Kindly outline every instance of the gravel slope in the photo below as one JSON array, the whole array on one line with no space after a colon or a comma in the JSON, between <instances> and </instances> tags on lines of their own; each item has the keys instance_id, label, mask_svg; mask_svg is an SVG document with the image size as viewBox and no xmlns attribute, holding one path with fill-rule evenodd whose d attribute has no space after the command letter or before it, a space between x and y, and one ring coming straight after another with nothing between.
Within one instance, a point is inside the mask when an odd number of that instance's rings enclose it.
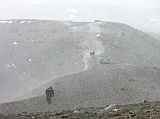
<instances>
[{"instance_id":1,"label":"gravel slope","mask_svg":"<svg viewBox=\"0 0 160 119\"><path fill-rule=\"evenodd\" d=\"M119 63L137 65L143 65L160 66L160 46L160 41L142 32L127 25L119 23L109 22L80 22L60 21L38 20L7 20L14 22L4 23L0 22L0 80L0 102L13 101L12 99L21 96L35 88L47 82L59 77L80 72L90 67L90 62L89 51L96 51L96 61L100 60L100 55L101 53L107 56L108 59L113 63ZM101 34L99 38L97 38L97 34Z\"/></svg>"},{"instance_id":2,"label":"gravel slope","mask_svg":"<svg viewBox=\"0 0 160 119\"><path fill-rule=\"evenodd\" d=\"M41 96L23 100L21 101L3 104L0 105L0 113L13 113L17 112L18 113L26 111L27 112L41 112L58 110L73 109L77 107L89 107L91 106L96 107L100 107L109 104L123 104L138 103L143 101L141 100L156 101L160 100L159 92L160 90L160 69L156 67L150 66L142 66L120 65L102 65L97 67L90 70L70 75L65 76L54 80L40 87L32 92L33 95L36 94L42 95ZM53 86L55 92L55 96L52 100L53 102L50 106L46 102L44 94L45 88L49 86Z\"/></svg>"}]
</instances>

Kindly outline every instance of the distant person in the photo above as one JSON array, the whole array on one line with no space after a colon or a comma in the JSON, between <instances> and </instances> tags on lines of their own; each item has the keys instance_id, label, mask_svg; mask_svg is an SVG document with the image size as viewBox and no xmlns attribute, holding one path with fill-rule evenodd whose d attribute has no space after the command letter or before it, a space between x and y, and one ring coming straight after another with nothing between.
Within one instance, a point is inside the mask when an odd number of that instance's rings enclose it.
<instances>
[{"instance_id":1,"label":"distant person","mask_svg":"<svg viewBox=\"0 0 160 119\"><path fill-rule=\"evenodd\" d=\"M47 88L45 92L46 94L46 99L48 104L51 104L51 98L54 97L54 91L51 85L48 89Z\"/></svg>"}]
</instances>

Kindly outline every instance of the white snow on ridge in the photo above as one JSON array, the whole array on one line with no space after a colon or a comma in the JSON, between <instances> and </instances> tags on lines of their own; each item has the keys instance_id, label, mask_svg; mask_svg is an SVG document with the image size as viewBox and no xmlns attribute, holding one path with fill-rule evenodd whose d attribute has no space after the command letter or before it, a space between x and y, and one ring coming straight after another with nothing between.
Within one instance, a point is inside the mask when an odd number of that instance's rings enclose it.
<instances>
[{"instance_id":1,"label":"white snow on ridge","mask_svg":"<svg viewBox=\"0 0 160 119\"><path fill-rule=\"evenodd\" d=\"M10 24L14 22L12 21L0 21L0 23L9 23Z\"/></svg>"},{"instance_id":2,"label":"white snow on ridge","mask_svg":"<svg viewBox=\"0 0 160 119\"><path fill-rule=\"evenodd\" d=\"M12 24L14 22L12 21L8 21L9 24Z\"/></svg>"},{"instance_id":3,"label":"white snow on ridge","mask_svg":"<svg viewBox=\"0 0 160 119\"><path fill-rule=\"evenodd\" d=\"M97 33L96 37L99 38L101 37L101 34L99 33Z\"/></svg>"},{"instance_id":4,"label":"white snow on ridge","mask_svg":"<svg viewBox=\"0 0 160 119\"><path fill-rule=\"evenodd\" d=\"M16 66L13 62L13 64L6 64L7 69L8 68L12 68L10 67L16 68Z\"/></svg>"},{"instance_id":5,"label":"white snow on ridge","mask_svg":"<svg viewBox=\"0 0 160 119\"><path fill-rule=\"evenodd\" d=\"M27 63L31 62L33 60L30 58L28 58L26 62Z\"/></svg>"},{"instance_id":6,"label":"white snow on ridge","mask_svg":"<svg viewBox=\"0 0 160 119\"><path fill-rule=\"evenodd\" d=\"M29 24L33 22L31 21L20 21L21 24L25 23L29 23Z\"/></svg>"},{"instance_id":7,"label":"white snow on ridge","mask_svg":"<svg viewBox=\"0 0 160 119\"><path fill-rule=\"evenodd\" d=\"M15 64L10 65L13 67L15 67Z\"/></svg>"},{"instance_id":8,"label":"white snow on ridge","mask_svg":"<svg viewBox=\"0 0 160 119\"><path fill-rule=\"evenodd\" d=\"M29 58L28 61L29 62L33 59Z\"/></svg>"},{"instance_id":9,"label":"white snow on ridge","mask_svg":"<svg viewBox=\"0 0 160 119\"><path fill-rule=\"evenodd\" d=\"M8 21L0 21L0 23L8 23Z\"/></svg>"},{"instance_id":10,"label":"white snow on ridge","mask_svg":"<svg viewBox=\"0 0 160 119\"><path fill-rule=\"evenodd\" d=\"M15 21L1 21L0 19L0 23L6 23L11 24ZM23 24L24 23L29 23L29 24L33 22L31 21L20 21L19 23Z\"/></svg>"},{"instance_id":11,"label":"white snow on ridge","mask_svg":"<svg viewBox=\"0 0 160 119\"><path fill-rule=\"evenodd\" d=\"M26 22L24 21L19 22L22 24Z\"/></svg>"},{"instance_id":12,"label":"white snow on ridge","mask_svg":"<svg viewBox=\"0 0 160 119\"><path fill-rule=\"evenodd\" d=\"M10 64L6 64L6 67L9 68L12 66Z\"/></svg>"},{"instance_id":13,"label":"white snow on ridge","mask_svg":"<svg viewBox=\"0 0 160 119\"><path fill-rule=\"evenodd\" d=\"M17 45L19 43L15 41L11 43L14 45Z\"/></svg>"}]
</instances>

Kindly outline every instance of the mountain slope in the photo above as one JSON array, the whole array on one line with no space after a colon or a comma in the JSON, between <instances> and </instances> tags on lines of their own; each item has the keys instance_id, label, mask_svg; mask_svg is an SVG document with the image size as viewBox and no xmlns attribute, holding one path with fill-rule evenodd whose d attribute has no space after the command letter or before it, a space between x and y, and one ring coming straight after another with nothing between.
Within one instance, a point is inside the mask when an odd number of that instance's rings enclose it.
<instances>
[{"instance_id":1,"label":"mountain slope","mask_svg":"<svg viewBox=\"0 0 160 119\"><path fill-rule=\"evenodd\" d=\"M38 97L34 97L26 100L26 99L21 101L3 104L0 105L0 112L2 113L15 112L19 113L25 111L29 112L46 111L61 110L68 109L72 109L76 107L88 107L92 106L97 107L115 103L116 104L138 103L143 100L154 101L160 100L159 92L160 88L160 69L156 67L148 66L142 66L120 65L102 65L87 71L86 71L66 76L56 79L38 88L34 93L43 95ZM55 95L53 99L52 98L53 103L51 105L47 105L44 93L46 88L52 85L55 91Z\"/></svg>"},{"instance_id":2,"label":"mountain slope","mask_svg":"<svg viewBox=\"0 0 160 119\"><path fill-rule=\"evenodd\" d=\"M150 32L148 32L146 33L154 37L155 38L160 40L160 33Z\"/></svg>"},{"instance_id":3,"label":"mountain slope","mask_svg":"<svg viewBox=\"0 0 160 119\"><path fill-rule=\"evenodd\" d=\"M31 90L41 85L58 77L64 76L69 74L73 74L88 69L91 65L90 51L95 51L95 59L98 63L101 58L101 54L105 55L112 63L139 65L143 65L160 66L160 46L160 41L155 39L152 37L125 24L109 22L79 22L61 21L39 20L9 20L6 22L0 22L0 77L0 102L11 101L12 98L18 97Z\"/></svg>"}]
</instances>

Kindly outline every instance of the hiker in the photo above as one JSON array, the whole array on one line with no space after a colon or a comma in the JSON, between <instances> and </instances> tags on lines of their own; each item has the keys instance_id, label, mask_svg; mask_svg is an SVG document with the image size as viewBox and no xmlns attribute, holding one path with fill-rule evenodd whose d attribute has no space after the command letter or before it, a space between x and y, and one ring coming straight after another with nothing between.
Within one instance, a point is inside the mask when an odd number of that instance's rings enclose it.
<instances>
[{"instance_id":1,"label":"hiker","mask_svg":"<svg viewBox=\"0 0 160 119\"><path fill-rule=\"evenodd\" d=\"M48 104L51 104L51 98L54 97L54 91L51 85L48 89L47 88L45 92L46 94L46 99Z\"/></svg>"},{"instance_id":2,"label":"hiker","mask_svg":"<svg viewBox=\"0 0 160 119\"><path fill-rule=\"evenodd\" d=\"M90 51L90 55L92 58L95 54L95 52L94 51Z\"/></svg>"}]
</instances>

